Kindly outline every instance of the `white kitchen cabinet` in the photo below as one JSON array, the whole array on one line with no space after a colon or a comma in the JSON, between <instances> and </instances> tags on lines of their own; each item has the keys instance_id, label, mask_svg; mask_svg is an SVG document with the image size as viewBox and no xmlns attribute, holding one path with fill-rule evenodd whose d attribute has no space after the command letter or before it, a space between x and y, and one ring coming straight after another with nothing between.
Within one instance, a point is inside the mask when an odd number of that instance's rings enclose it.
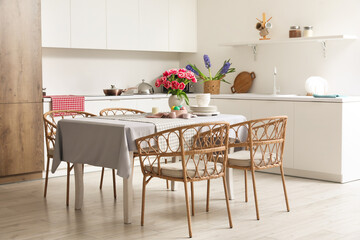
<instances>
[{"instance_id":1,"label":"white kitchen cabinet","mask_svg":"<svg viewBox=\"0 0 360 240\"><path fill-rule=\"evenodd\" d=\"M139 0L107 0L107 49L132 50L137 50L139 43Z\"/></svg>"},{"instance_id":2,"label":"white kitchen cabinet","mask_svg":"<svg viewBox=\"0 0 360 240\"><path fill-rule=\"evenodd\" d=\"M169 51L182 52L196 52L197 48L197 0L169 0Z\"/></svg>"},{"instance_id":3,"label":"white kitchen cabinet","mask_svg":"<svg viewBox=\"0 0 360 240\"><path fill-rule=\"evenodd\" d=\"M74 48L101 49L106 49L106 1L102 0L71 0L71 47Z\"/></svg>"},{"instance_id":4,"label":"white kitchen cabinet","mask_svg":"<svg viewBox=\"0 0 360 240\"><path fill-rule=\"evenodd\" d=\"M341 169L342 126L342 105L334 103L295 103L295 120L296 126L294 134L294 168L309 171L316 171L332 175L340 175Z\"/></svg>"},{"instance_id":5,"label":"white kitchen cabinet","mask_svg":"<svg viewBox=\"0 0 360 240\"><path fill-rule=\"evenodd\" d=\"M70 48L70 0L41 0L41 10L42 44L43 47L49 47Z\"/></svg>"},{"instance_id":6,"label":"white kitchen cabinet","mask_svg":"<svg viewBox=\"0 0 360 240\"><path fill-rule=\"evenodd\" d=\"M252 108L250 102L245 100L235 100L235 101L231 99L211 99L211 105L216 105L218 109L219 112L225 114L239 114L245 116L248 120L252 118L251 114L252 110Z\"/></svg>"},{"instance_id":7,"label":"white kitchen cabinet","mask_svg":"<svg viewBox=\"0 0 360 240\"><path fill-rule=\"evenodd\" d=\"M169 0L139 0L139 50L168 51L169 47L169 8Z\"/></svg>"}]
</instances>

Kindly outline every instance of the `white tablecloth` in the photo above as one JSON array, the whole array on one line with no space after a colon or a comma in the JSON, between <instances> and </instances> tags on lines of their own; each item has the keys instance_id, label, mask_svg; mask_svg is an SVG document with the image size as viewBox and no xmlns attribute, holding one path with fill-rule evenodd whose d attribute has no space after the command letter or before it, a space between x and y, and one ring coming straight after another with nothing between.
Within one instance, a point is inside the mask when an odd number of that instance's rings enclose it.
<instances>
[{"instance_id":1,"label":"white tablecloth","mask_svg":"<svg viewBox=\"0 0 360 240\"><path fill-rule=\"evenodd\" d=\"M144 119L136 121L136 119L116 118L110 117L106 118L94 117L90 118L66 119L58 121L58 128L56 138L54 160L52 166L52 172L54 173L62 161L77 163L83 163L108 168L117 169L117 174L121 177L128 178L131 173L131 161L129 158L129 151L136 151L135 140L140 137L149 135L156 132L156 128L154 123L148 122ZM209 117L201 117L194 119L190 119L191 123L225 121L231 124L246 121L246 117L239 115L220 115ZM173 119L163 119L170 122ZM186 119L183 124L187 125Z\"/></svg>"}]
</instances>

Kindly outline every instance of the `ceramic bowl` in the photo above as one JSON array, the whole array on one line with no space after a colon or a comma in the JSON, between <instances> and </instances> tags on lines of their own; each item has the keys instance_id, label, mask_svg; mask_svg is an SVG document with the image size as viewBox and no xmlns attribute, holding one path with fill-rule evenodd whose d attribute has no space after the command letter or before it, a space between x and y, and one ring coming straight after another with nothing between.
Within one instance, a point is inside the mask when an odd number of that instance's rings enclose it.
<instances>
[{"instance_id":1,"label":"ceramic bowl","mask_svg":"<svg viewBox=\"0 0 360 240\"><path fill-rule=\"evenodd\" d=\"M204 107L208 106L210 102L211 96L208 92L207 94L197 94L195 97L195 98L197 102L197 106Z\"/></svg>"}]
</instances>

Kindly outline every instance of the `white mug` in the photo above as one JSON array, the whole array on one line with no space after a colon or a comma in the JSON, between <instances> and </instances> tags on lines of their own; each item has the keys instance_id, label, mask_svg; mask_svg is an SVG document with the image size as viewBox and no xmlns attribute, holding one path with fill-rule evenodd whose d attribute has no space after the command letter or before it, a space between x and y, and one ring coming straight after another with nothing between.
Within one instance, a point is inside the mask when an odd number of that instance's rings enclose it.
<instances>
[{"instance_id":1,"label":"white mug","mask_svg":"<svg viewBox=\"0 0 360 240\"><path fill-rule=\"evenodd\" d=\"M210 102L211 97L212 96L208 93L204 94L198 94L195 96L196 102L197 100L197 105L200 107L206 107L208 106Z\"/></svg>"}]
</instances>

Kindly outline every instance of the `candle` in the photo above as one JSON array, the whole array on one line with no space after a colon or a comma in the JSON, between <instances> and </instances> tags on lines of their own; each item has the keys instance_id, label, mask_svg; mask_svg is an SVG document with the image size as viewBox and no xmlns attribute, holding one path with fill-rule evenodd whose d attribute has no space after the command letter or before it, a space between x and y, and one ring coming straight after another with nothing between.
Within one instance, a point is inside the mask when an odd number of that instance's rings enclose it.
<instances>
[{"instance_id":1,"label":"candle","mask_svg":"<svg viewBox=\"0 0 360 240\"><path fill-rule=\"evenodd\" d=\"M152 114L157 114L159 111L158 107L152 107Z\"/></svg>"}]
</instances>

